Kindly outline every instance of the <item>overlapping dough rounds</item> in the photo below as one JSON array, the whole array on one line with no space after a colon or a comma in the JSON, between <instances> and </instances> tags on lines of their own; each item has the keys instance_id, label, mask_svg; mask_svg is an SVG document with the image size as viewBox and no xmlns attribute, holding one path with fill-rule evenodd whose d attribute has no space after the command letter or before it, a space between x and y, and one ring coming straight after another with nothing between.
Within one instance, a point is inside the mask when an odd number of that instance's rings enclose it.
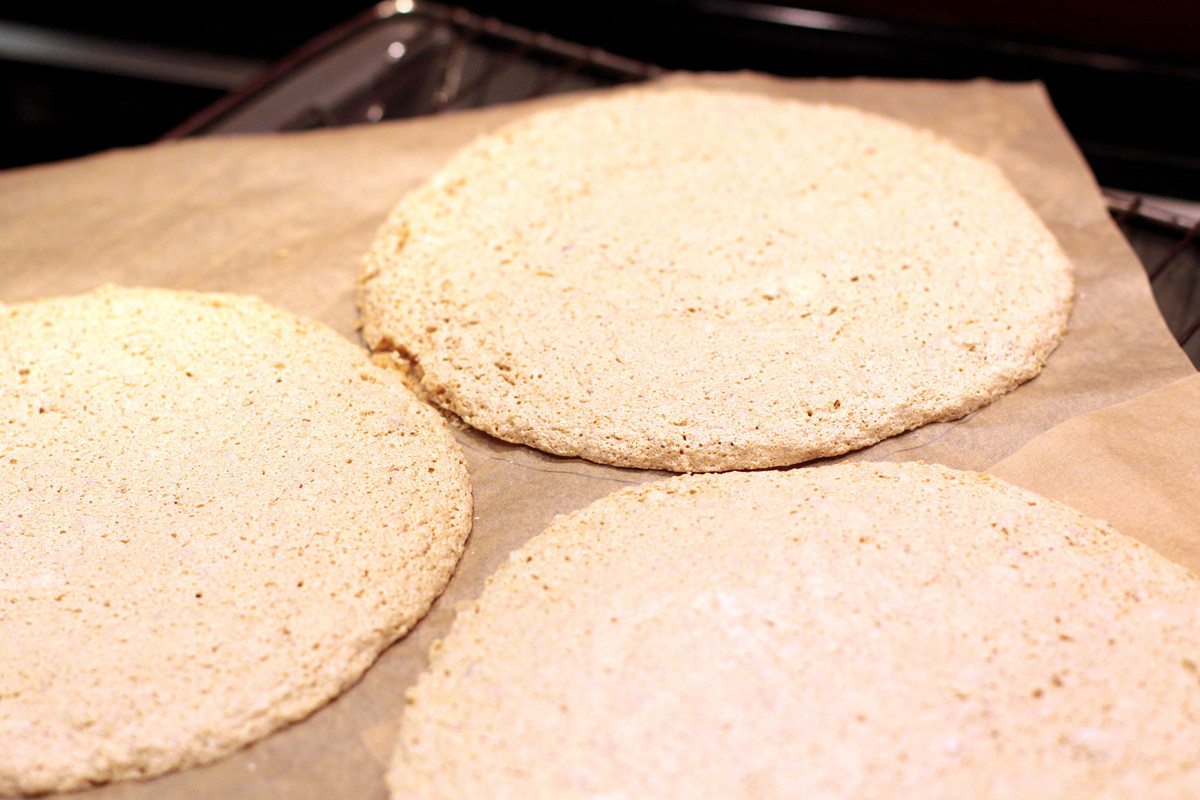
<instances>
[{"instance_id":1,"label":"overlapping dough rounds","mask_svg":"<svg viewBox=\"0 0 1200 800\"><path fill-rule=\"evenodd\" d=\"M570 800L585 798L855 798L859 800L1200 797L1196 720L1200 718L1200 584L1180 566L1079 513L988 477L926 465L854 464L788 471L684 476L621 491L559 521L521 548L491 579L478 602L462 611L411 693L389 779L393 797L414 800L473 797Z\"/></svg>"},{"instance_id":2,"label":"overlapping dough rounds","mask_svg":"<svg viewBox=\"0 0 1200 800\"><path fill-rule=\"evenodd\" d=\"M1064 332L1072 295L1071 267L1051 233L996 167L924 131L852 109L722 91L677 88L628 91L536 114L475 141L400 203L383 227L366 261L359 298L364 336L373 351L391 352L428 396L486 433L555 453L623 466L693 471L779 466L846 452L932 421L958 418L1036 375Z\"/></svg>"},{"instance_id":3,"label":"overlapping dough rounds","mask_svg":"<svg viewBox=\"0 0 1200 800\"><path fill-rule=\"evenodd\" d=\"M440 417L339 334L246 297L109 288L83 295L0 307L0 794L69 789L104 780L150 775L213 759L314 710L359 677L380 651L410 628L442 589L461 553L470 523L470 497L463 459Z\"/></svg>"}]
</instances>

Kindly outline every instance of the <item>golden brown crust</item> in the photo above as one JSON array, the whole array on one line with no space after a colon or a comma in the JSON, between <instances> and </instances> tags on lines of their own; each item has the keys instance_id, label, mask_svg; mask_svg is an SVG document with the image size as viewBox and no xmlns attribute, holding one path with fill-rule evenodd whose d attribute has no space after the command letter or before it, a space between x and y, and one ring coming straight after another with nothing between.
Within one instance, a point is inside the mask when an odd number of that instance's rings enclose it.
<instances>
[{"instance_id":1,"label":"golden brown crust","mask_svg":"<svg viewBox=\"0 0 1200 800\"><path fill-rule=\"evenodd\" d=\"M786 465L856 449L927 422L959 418L1037 374L1064 331L1072 294L1071 268L1051 234L996 168L925 132L854 110L714 90L653 89L627 92L533 115L472 144L399 205L381 231L364 267L359 298L364 337L374 351L392 351L407 360L427 396L491 435L550 451L624 466L699 471Z\"/></svg>"},{"instance_id":2,"label":"golden brown crust","mask_svg":"<svg viewBox=\"0 0 1200 800\"><path fill-rule=\"evenodd\" d=\"M337 333L244 296L107 288L87 295L0 307L0 643L0 794L69 789L109 780L151 775L213 759L312 711L342 690L423 614L456 565L470 524L470 496L463 459L441 419Z\"/></svg>"}]
</instances>

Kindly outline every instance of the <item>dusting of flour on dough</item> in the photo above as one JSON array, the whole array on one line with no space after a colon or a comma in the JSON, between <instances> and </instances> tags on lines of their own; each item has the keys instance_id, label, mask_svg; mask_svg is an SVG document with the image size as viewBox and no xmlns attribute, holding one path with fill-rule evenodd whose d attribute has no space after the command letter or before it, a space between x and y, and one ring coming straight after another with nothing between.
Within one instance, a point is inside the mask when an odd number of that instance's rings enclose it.
<instances>
[{"instance_id":1,"label":"dusting of flour on dough","mask_svg":"<svg viewBox=\"0 0 1200 800\"><path fill-rule=\"evenodd\" d=\"M683 476L620 491L557 521L522 547L491 577L478 601L462 609L409 696L388 783L396 800L631 797L663 800L839 797L866 800L963 800L1191 797L1200 794L1194 730L1200 709L1200 583L1176 563L1062 505L982 475L920 464L860 463L782 471Z\"/></svg>"}]
</instances>

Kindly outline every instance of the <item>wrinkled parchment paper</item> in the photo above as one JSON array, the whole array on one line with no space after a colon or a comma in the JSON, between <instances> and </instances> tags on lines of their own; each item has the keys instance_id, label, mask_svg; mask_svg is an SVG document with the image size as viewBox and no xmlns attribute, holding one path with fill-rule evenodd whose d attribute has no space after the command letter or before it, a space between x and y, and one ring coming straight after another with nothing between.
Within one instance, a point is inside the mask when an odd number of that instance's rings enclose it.
<instances>
[{"instance_id":1,"label":"wrinkled parchment paper","mask_svg":"<svg viewBox=\"0 0 1200 800\"><path fill-rule=\"evenodd\" d=\"M1066 337L1039 377L963 420L927 426L838 460L927 460L958 468L995 469L996 474L1104 517L1195 569L1200 567L1200 478L1189 459L1200 450L1200 381L1159 316L1141 266L1108 216L1093 180L1040 85L978 81L947 83L872 80L789 80L739 73L667 76L666 82L704 83L857 106L935 130L965 149L997 162L1055 233L1077 268L1077 300ZM107 283L250 293L293 312L322 320L357 342L353 290L361 256L389 209L454 151L477 135L536 107L574 101L562 96L510 106L342 130L179 141L0 173L0 303L80 292ZM552 520L622 486L662 477L664 473L618 469L547 455L458 428L473 480L477 516L466 555L446 592L412 633L384 654L357 685L313 716L214 764L144 782L119 783L70 796L82 798L383 798L382 775L403 706L404 691L422 669L429 645L446 631L456 603L472 598L507 553Z\"/></svg>"}]
</instances>

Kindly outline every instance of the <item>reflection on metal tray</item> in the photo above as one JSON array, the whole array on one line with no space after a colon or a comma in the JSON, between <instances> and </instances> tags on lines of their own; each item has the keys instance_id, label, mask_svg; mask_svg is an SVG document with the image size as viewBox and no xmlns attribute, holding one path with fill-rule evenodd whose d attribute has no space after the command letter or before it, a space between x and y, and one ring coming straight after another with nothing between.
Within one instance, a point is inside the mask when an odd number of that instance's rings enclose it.
<instances>
[{"instance_id":1,"label":"reflection on metal tray","mask_svg":"<svg viewBox=\"0 0 1200 800\"><path fill-rule=\"evenodd\" d=\"M1160 310L1171 331L1195 365L1200 368L1200 204L1138 195L1105 189L1105 195L1114 218L1146 268Z\"/></svg>"},{"instance_id":2,"label":"reflection on metal tray","mask_svg":"<svg viewBox=\"0 0 1200 800\"><path fill-rule=\"evenodd\" d=\"M203 134L297 130L372 122L494 104L567 91L608 86L647 78L662 72L660 68L483 17L458 8L412 0L392 0L377 5L313 41L247 85L173 130L166 138Z\"/></svg>"},{"instance_id":3,"label":"reflection on metal tray","mask_svg":"<svg viewBox=\"0 0 1200 800\"><path fill-rule=\"evenodd\" d=\"M414 0L387 0L316 39L263 74L171 132L166 138L240 132L285 131L366 123L519 100L558 92L612 85L649 78L664 71L657 66L625 58L445 5ZM1195 365L1200 367L1200 206L1105 190L1110 209L1145 266L1164 319Z\"/></svg>"}]
</instances>

